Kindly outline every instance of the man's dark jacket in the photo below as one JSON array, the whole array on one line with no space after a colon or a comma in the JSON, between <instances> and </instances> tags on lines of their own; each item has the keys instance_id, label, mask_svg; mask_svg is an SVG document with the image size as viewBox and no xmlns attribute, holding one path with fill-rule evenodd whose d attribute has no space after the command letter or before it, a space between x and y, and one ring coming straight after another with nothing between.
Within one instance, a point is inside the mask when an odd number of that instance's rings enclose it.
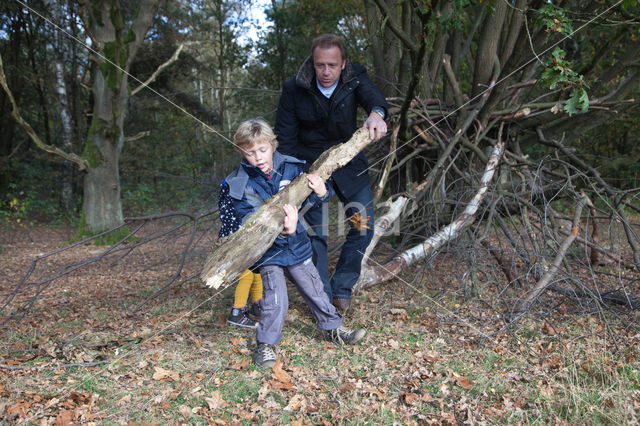
<instances>
[{"instance_id":1,"label":"man's dark jacket","mask_svg":"<svg viewBox=\"0 0 640 426\"><path fill-rule=\"evenodd\" d=\"M364 67L347 61L336 88L329 100L317 88L315 72L311 56L302 65L297 75L285 82L277 111L275 129L279 145L278 150L285 154L305 160L308 166L314 162L322 152L335 145L347 141L357 129L357 107L362 106L369 115L373 107L380 106L387 113L387 104L383 95L370 79ZM333 179L342 195L348 198L369 184L368 163L363 153L359 153L353 160L333 174Z\"/></svg>"}]
</instances>

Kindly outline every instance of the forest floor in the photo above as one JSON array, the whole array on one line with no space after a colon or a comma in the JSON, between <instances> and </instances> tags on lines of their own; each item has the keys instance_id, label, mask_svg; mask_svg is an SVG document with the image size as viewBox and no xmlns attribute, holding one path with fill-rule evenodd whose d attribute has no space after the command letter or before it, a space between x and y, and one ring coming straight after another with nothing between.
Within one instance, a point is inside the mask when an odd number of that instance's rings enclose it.
<instances>
[{"instance_id":1,"label":"forest floor","mask_svg":"<svg viewBox=\"0 0 640 426\"><path fill-rule=\"evenodd\" d=\"M321 339L303 301L293 290L278 363L273 370L258 369L252 364L253 332L230 327L224 322L232 302L233 287L216 293L194 278L131 311L174 275L186 234L176 239L158 239L128 252L114 253L39 287L41 293L23 317L5 322L0 330L0 424L355 424L638 424L640 408L640 334L637 314L624 308L602 309L551 293L517 324L507 328L499 302L501 286L483 282L469 295L469 283L463 282L465 264L445 250L427 265L408 270L391 282L359 292L345 318L346 326L367 328L368 332L362 343L344 348ZM72 231L69 227L32 226L0 229L0 295L3 304L30 267L32 258L68 246ZM38 261L28 283L41 282L103 252L104 248L85 243ZM209 234L185 261L182 278L198 273L211 239ZM19 295L0 311L0 321L25 298Z\"/></svg>"}]
</instances>

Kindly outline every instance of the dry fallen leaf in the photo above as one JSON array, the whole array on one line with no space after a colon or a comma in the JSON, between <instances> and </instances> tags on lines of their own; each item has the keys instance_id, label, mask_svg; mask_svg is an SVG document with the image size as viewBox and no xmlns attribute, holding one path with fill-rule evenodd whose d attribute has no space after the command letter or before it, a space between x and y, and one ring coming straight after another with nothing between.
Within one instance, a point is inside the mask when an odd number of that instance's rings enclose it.
<instances>
[{"instance_id":1,"label":"dry fallen leaf","mask_svg":"<svg viewBox=\"0 0 640 426\"><path fill-rule=\"evenodd\" d=\"M296 411L300 410L300 408L306 405L306 401L304 397L304 396L297 394L292 397L287 405L284 409L286 411Z\"/></svg>"},{"instance_id":2,"label":"dry fallen leaf","mask_svg":"<svg viewBox=\"0 0 640 426\"><path fill-rule=\"evenodd\" d=\"M236 370L244 370L248 368L250 361L249 363L249 358L245 357L239 361L232 365L232 368Z\"/></svg>"},{"instance_id":3,"label":"dry fallen leaf","mask_svg":"<svg viewBox=\"0 0 640 426\"><path fill-rule=\"evenodd\" d=\"M418 394L410 392L402 393L401 397L407 405L412 405L417 403L420 401L420 397Z\"/></svg>"},{"instance_id":4,"label":"dry fallen leaf","mask_svg":"<svg viewBox=\"0 0 640 426\"><path fill-rule=\"evenodd\" d=\"M179 373L178 373L174 371L165 369L161 367L154 367L154 371L153 378L155 380L162 380L166 378L169 378L175 381L179 381Z\"/></svg>"},{"instance_id":5,"label":"dry fallen leaf","mask_svg":"<svg viewBox=\"0 0 640 426\"><path fill-rule=\"evenodd\" d=\"M349 382L341 385L339 389L341 393L345 393L350 391L354 389L355 387L355 385L353 383Z\"/></svg>"},{"instance_id":6,"label":"dry fallen leaf","mask_svg":"<svg viewBox=\"0 0 640 426\"><path fill-rule=\"evenodd\" d=\"M243 339L234 337L233 337L229 339L232 346L241 346Z\"/></svg>"},{"instance_id":7,"label":"dry fallen leaf","mask_svg":"<svg viewBox=\"0 0 640 426\"><path fill-rule=\"evenodd\" d=\"M59 426L68 425L73 421L74 413L73 411L69 410L61 410L57 417L56 418L55 422L56 426Z\"/></svg>"},{"instance_id":8,"label":"dry fallen leaf","mask_svg":"<svg viewBox=\"0 0 640 426\"><path fill-rule=\"evenodd\" d=\"M188 418L192 417L193 413L191 409L186 405L182 404L184 405L180 405L178 409L178 413L182 415L183 417Z\"/></svg>"},{"instance_id":9,"label":"dry fallen leaf","mask_svg":"<svg viewBox=\"0 0 640 426\"><path fill-rule=\"evenodd\" d=\"M546 322L543 326L543 329L544 333L550 336L552 336L556 335L556 332L554 328L547 323Z\"/></svg>"},{"instance_id":10,"label":"dry fallen leaf","mask_svg":"<svg viewBox=\"0 0 640 426\"><path fill-rule=\"evenodd\" d=\"M273 368L273 375L275 379L283 383L287 383L291 382L291 375L282 368L282 363L281 359L278 359L278 360Z\"/></svg>"},{"instance_id":11,"label":"dry fallen leaf","mask_svg":"<svg viewBox=\"0 0 640 426\"><path fill-rule=\"evenodd\" d=\"M265 398L269 391L269 387L268 383L264 382L262 387L259 389L258 394L258 401L262 400Z\"/></svg>"},{"instance_id":12,"label":"dry fallen leaf","mask_svg":"<svg viewBox=\"0 0 640 426\"><path fill-rule=\"evenodd\" d=\"M205 400L210 410L215 410L219 408L222 408L227 405L222 396L222 394L220 390L216 390L211 393L211 397L206 397Z\"/></svg>"},{"instance_id":13,"label":"dry fallen leaf","mask_svg":"<svg viewBox=\"0 0 640 426\"><path fill-rule=\"evenodd\" d=\"M361 231L365 229L370 229L370 225L369 227L368 222L370 220L370 216L363 216L359 213L355 213L350 219L349 217L349 221L356 230Z\"/></svg>"},{"instance_id":14,"label":"dry fallen leaf","mask_svg":"<svg viewBox=\"0 0 640 426\"><path fill-rule=\"evenodd\" d=\"M446 396L450 394L450 391L446 383L441 383L439 389L442 394Z\"/></svg>"},{"instance_id":15,"label":"dry fallen leaf","mask_svg":"<svg viewBox=\"0 0 640 426\"><path fill-rule=\"evenodd\" d=\"M30 409L31 405L30 401L19 400L17 403L11 406L6 409L6 414L11 417L17 415L21 417L26 417L26 412Z\"/></svg>"},{"instance_id":16,"label":"dry fallen leaf","mask_svg":"<svg viewBox=\"0 0 640 426\"><path fill-rule=\"evenodd\" d=\"M381 400L383 399L383 394L380 389L369 386L365 386L364 391L370 394L370 395L374 395L377 396L378 399Z\"/></svg>"},{"instance_id":17,"label":"dry fallen leaf","mask_svg":"<svg viewBox=\"0 0 640 426\"><path fill-rule=\"evenodd\" d=\"M456 378L456 384L461 387L467 390L473 389L470 381L467 377L463 376L461 376Z\"/></svg>"},{"instance_id":18,"label":"dry fallen leaf","mask_svg":"<svg viewBox=\"0 0 640 426\"><path fill-rule=\"evenodd\" d=\"M289 382L290 383L284 383L276 380L272 380L270 383L274 388L282 390L294 390L294 386L293 383Z\"/></svg>"}]
</instances>

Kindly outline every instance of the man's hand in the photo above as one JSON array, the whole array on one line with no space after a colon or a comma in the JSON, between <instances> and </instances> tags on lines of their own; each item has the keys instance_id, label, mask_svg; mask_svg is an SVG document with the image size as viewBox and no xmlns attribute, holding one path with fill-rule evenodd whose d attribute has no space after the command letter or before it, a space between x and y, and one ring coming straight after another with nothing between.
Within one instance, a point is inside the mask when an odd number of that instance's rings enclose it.
<instances>
[{"instance_id":1,"label":"man's hand","mask_svg":"<svg viewBox=\"0 0 640 426\"><path fill-rule=\"evenodd\" d=\"M324 180L318 176L314 174L307 174L307 179L309 188L313 190L317 195L318 197L323 198L326 194L327 190Z\"/></svg>"},{"instance_id":2,"label":"man's hand","mask_svg":"<svg viewBox=\"0 0 640 426\"><path fill-rule=\"evenodd\" d=\"M369 135L371 140L375 140L379 139L384 136L387 132L387 127L386 123L379 114L375 112L371 112L367 119L364 123L364 127L369 128Z\"/></svg>"},{"instance_id":3,"label":"man's hand","mask_svg":"<svg viewBox=\"0 0 640 426\"><path fill-rule=\"evenodd\" d=\"M281 234L290 235L295 233L297 225L298 219L298 212L297 208L289 204L286 204L282 207L285 213L284 224L284 228Z\"/></svg>"}]
</instances>

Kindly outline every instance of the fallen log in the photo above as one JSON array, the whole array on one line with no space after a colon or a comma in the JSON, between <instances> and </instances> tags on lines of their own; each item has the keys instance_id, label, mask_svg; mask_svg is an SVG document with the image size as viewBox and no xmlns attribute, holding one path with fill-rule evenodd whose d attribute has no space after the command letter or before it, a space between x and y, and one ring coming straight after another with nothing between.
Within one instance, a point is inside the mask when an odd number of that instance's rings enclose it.
<instances>
[{"instance_id":1,"label":"fallen log","mask_svg":"<svg viewBox=\"0 0 640 426\"><path fill-rule=\"evenodd\" d=\"M293 181L256 211L243 225L238 231L221 240L219 244L213 248L204 265L200 276L207 286L218 289L223 282L234 282L242 272L257 262L273 243L278 234L282 231L284 218L283 205L288 204L300 207L311 191L304 176L300 176ZM309 172L317 175L327 180L334 171L344 166L366 146L370 143L369 132L367 128L362 128L355 132L351 139L324 152L311 166Z\"/></svg>"}]
</instances>

